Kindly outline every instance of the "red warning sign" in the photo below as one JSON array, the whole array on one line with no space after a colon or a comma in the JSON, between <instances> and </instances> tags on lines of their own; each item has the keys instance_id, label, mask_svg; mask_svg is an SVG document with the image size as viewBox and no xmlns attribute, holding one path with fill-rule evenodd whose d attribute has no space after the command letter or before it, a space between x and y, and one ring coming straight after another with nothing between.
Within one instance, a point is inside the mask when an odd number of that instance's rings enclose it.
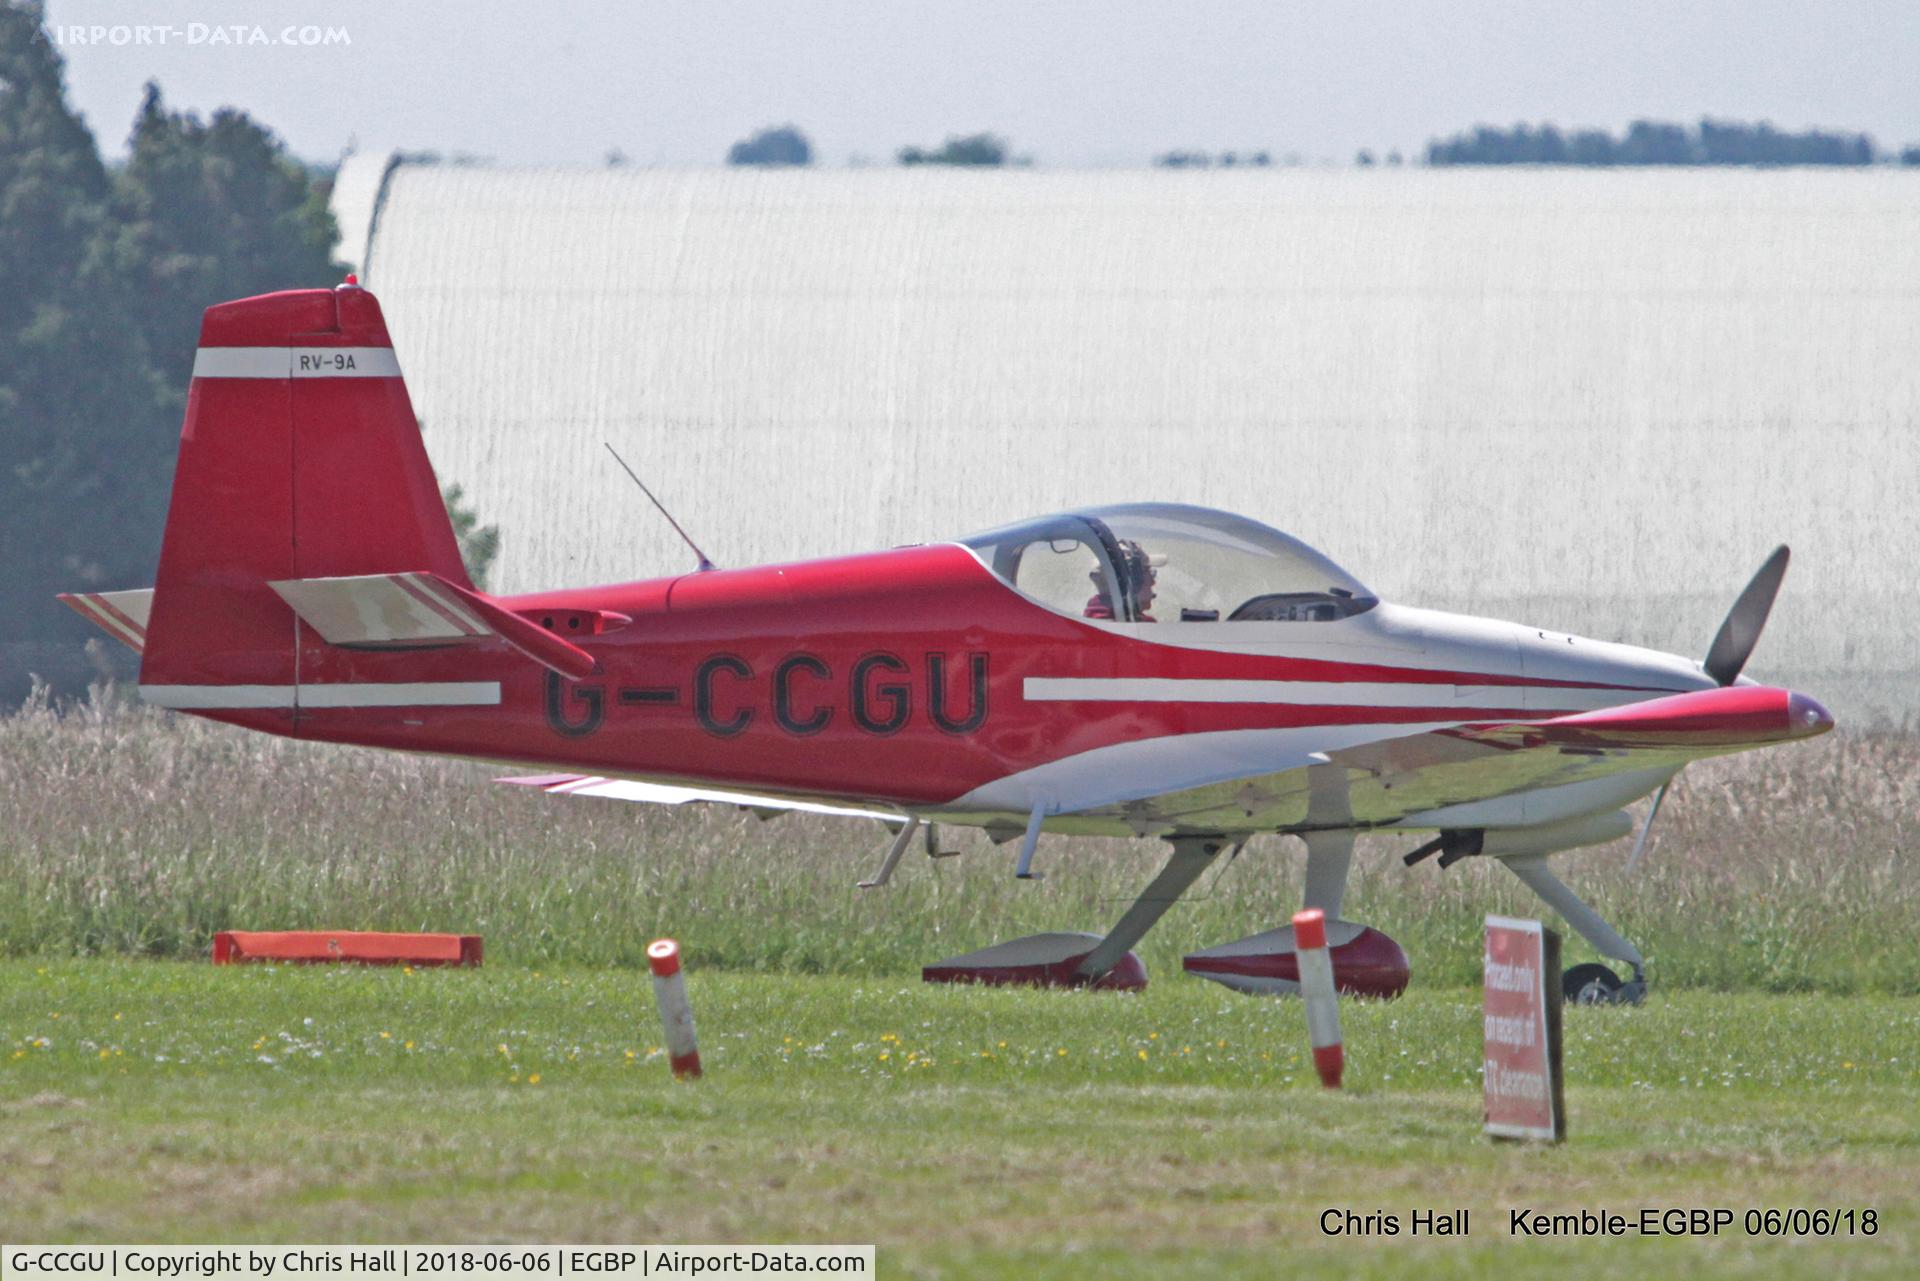
<instances>
[{"instance_id":1,"label":"red warning sign","mask_svg":"<svg viewBox=\"0 0 1920 1281\"><path fill-rule=\"evenodd\" d=\"M1557 1141L1565 1137L1562 1073L1560 948L1558 936L1535 921L1489 915L1486 919L1484 986L1484 1068L1485 1132L1495 1137Z\"/></svg>"}]
</instances>

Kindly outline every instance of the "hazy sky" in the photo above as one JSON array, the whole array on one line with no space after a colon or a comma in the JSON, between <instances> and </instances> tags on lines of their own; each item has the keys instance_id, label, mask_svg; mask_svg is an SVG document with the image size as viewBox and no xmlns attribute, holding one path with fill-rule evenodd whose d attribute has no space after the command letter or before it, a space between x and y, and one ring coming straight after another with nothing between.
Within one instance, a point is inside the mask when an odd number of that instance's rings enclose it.
<instances>
[{"instance_id":1,"label":"hazy sky","mask_svg":"<svg viewBox=\"0 0 1920 1281\"><path fill-rule=\"evenodd\" d=\"M203 111L234 102L272 126L306 159L332 159L348 144L472 153L514 163L595 163L614 147L637 163L714 164L732 142L761 124L794 121L809 134L822 161L888 160L903 143L936 144L950 133L995 130L1043 166L1136 165L1169 148L1260 150L1347 162L1360 147L1416 153L1429 138L1480 122L1544 121L1619 129L1633 117L1767 119L1782 127L1866 130L1885 148L1920 140L1920 5L1911 0L1744 0L1524 3L1496 0L1291 4L1268 0L1188 0L1175 4L869 0L711 0L492 6L470 0L181 0L49 0L49 25L103 29L99 45L60 32L72 96L108 152L120 152L144 81L157 77L172 104ZM234 23L278 41L287 26L344 31L346 42L265 46L217 40L214 29Z\"/></svg>"}]
</instances>

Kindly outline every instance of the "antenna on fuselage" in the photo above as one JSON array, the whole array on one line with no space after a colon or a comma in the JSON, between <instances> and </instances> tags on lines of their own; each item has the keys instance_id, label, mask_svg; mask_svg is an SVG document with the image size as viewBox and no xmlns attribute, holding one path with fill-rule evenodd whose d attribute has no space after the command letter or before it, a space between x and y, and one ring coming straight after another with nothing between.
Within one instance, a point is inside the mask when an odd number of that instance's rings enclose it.
<instances>
[{"instance_id":1,"label":"antenna on fuselage","mask_svg":"<svg viewBox=\"0 0 1920 1281\"><path fill-rule=\"evenodd\" d=\"M609 442L602 442L620 466L667 521L678 535L694 553L698 560L698 572L712 571L717 567L697 545L658 499L617 452Z\"/></svg>"}]
</instances>

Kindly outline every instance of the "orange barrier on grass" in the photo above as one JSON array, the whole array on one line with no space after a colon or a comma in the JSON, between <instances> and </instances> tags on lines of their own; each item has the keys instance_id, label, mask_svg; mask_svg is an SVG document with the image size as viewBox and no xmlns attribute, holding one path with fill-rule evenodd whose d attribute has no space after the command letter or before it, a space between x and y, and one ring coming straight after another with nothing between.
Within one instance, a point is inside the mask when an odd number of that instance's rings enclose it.
<instances>
[{"instance_id":1,"label":"orange barrier on grass","mask_svg":"<svg viewBox=\"0 0 1920 1281\"><path fill-rule=\"evenodd\" d=\"M257 961L308 963L345 962L415 966L480 965L482 960L482 938L476 935L342 931L225 931L214 934L212 963L218 965Z\"/></svg>"}]
</instances>

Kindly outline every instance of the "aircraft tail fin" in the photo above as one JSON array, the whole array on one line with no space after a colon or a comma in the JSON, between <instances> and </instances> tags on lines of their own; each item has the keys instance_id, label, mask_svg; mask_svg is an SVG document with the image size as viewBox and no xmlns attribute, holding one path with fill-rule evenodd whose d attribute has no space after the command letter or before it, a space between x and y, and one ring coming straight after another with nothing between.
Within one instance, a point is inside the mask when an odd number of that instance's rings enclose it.
<instances>
[{"instance_id":1,"label":"aircraft tail fin","mask_svg":"<svg viewBox=\"0 0 1920 1281\"><path fill-rule=\"evenodd\" d=\"M352 285L281 292L215 305L204 314L142 660L143 687L290 687L295 683L300 622L270 582L421 571L462 588L471 588L378 303L370 292Z\"/></svg>"}]
</instances>

